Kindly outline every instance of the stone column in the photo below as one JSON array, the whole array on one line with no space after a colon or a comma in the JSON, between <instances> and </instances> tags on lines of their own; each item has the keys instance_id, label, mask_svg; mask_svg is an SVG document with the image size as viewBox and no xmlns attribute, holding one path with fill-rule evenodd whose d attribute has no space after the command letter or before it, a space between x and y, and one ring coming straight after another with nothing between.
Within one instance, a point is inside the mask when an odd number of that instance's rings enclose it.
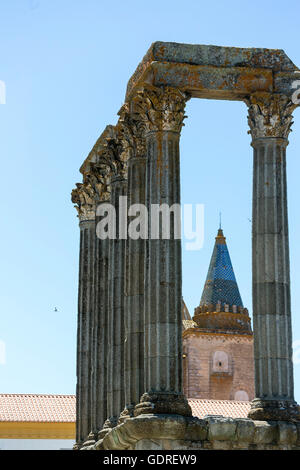
<instances>
[{"instance_id":1,"label":"stone column","mask_svg":"<svg viewBox=\"0 0 300 470\"><path fill-rule=\"evenodd\" d=\"M125 390L125 408L121 416L121 421L125 418L133 415L134 406L139 403L141 395L145 392L144 385L144 266L146 238L148 237L147 228L148 220L144 212L135 212L129 214L128 222L130 230L130 223L135 220L134 238L129 235L126 246L125 303L126 301L124 354L125 360L124 370ZM144 125L136 117L134 113L134 103L130 103L131 113L127 102L119 111L122 132L130 150L130 156L128 162L128 174L127 197L128 208L133 209L136 204L145 206L146 166L146 154L144 134Z\"/></svg>"},{"instance_id":2,"label":"stone column","mask_svg":"<svg viewBox=\"0 0 300 470\"><path fill-rule=\"evenodd\" d=\"M107 362L108 340L108 246L108 240L99 240L96 235L95 250L95 317L93 346L94 350L93 355L94 361L93 365L92 386L92 397L93 409L92 418L92 433L95 440L98 438L98 433L102 428L107 416ZM96 225L98 220L96 216ZM99 205L104 204L102 201Z\"/></svg>"},{"instance_id":3,"label":"stone column","mask_svg":"<svg viewBox=\"0 0 300 470\"><path fill-rule=\"evenodd\" d=\"M76 373L77 377L76 394L76 443L75 448L80 448L86 440L91 429L91 405L90 394L91 372L91 343L93 311L94 281L94 256L95 234L95 203L94 192L92 188L89 184L77 184L77 188L72 191L72 202L78 205L76 207L78 211L80 231L79 277L78 302L77 348L77 362Z\"/></svg>"},{"instance_id":4,"label":"stone column","mask_svg":"<svg viewBox=\"0 0 300 470\"><path fill-rule=\"evenodd\" d=\"M145 394L141 397L141 401L135 408L135 416L144 413L169 413L185 415L191 415L191 410L183 394L182 379L182 360L181 277L181 240L175 236L180 236L180 220L171 217L170 232L169 240L163 237L161 232L157 237L153 234L149 240L145 261L145 315L144 319L145 339ZM148 161L146 183L146 198L149 209L154 204L160 205L165 203L169 208L174 204L180 204L179 140L181 128L183 124L185 103L187 98L185 94L176 89L168 88L155 88L150 86L140 91L140 112L141 118L146 124L146 144ZM151 225L155 219L154 214L150 213L149 222L149 234ZM159 226L161 230L166 228L165 222L160 222Z\"/></svg>"},{"instance_id":5,"label":"stone column","mask_svg":"<svg viewBox=\"0 0 300 470\"><path fill-rule=\"evenodd\" d=\"M250 418L261 420L290 420L299 419L299 411L294 399L290 294L289 252L287 201L286 172L286 150L290 128L292 123L292 112L295 107L286 96L258 92L251 96L248 102L249 114L248 118L254 151L253 196L252 234L252 254L254 351L255 369L255 386L256 398L251 402Z\"/></svg>"},{"instance_id":6,"label":"stone column","mask_svg":"<svg viewBox=\"0 0 300 470\"><path fill-rule=\"evenodd\" d=\"M124 324L125 302L124 290L125 258L125 252L126 240L122 236L121 232L124 228L127 220L120 221L119 213L120 203L120 197L126 196L127 190L127 183L125 179L117 175L111 182L111 204L115 207L116 213L116 238L109 241L109 276L108 280L109 298L109 306L108 341L109 347L107 359L107 420L104 426L106 430L117 425L120 414L124 408L125 403L124 390Z\"/></svg>"},{"instance_id":7,"label":"stone column","mask_svg":"<svg viewBox=\"0 0 300 470\"><path fill-rule=\"evenodd\" d=\"M125 245L127 233L127 208L124 202L127 191L127 154L124 150L122 140L119 134L119 129L116 125L112 130L112 136L106 139L106 144L102 146L101 163L109 167L111 176L110 187L110 203L115 211L115 218L109 220L109 232L107 241L108 249L108 300L107 333L107 351L103 359L106 363L107 372L106 377L106 399L107 403L106 420L102 429L98 434L99 439L103 438L106 433L117 424L119 416L125 406L124 391L124 316L125 302L124 298L125 258ZM113 235L112 226L116 227ZM124 203L123 212L120 206Z\"/></svg>"},{"instance_id":8,"label":"stone column","mask_svg":"<svg viewBox=\"0 0 300 470\"><path fill-rule=\"evenodd\" d=\"M91 444L98 440L98 433L101 429L107 417L107 364L106 364L108 345L108 244L109 240L97 236L97 225L100 220L99 213L99 208L108 202L110 197L110 172L106 165L91 163L87 173L86 178L93 188L95 192L96 215L95 220L96 234L94 248L94 313L92 321L91 354L92 358L91 363L90 405L91 415L91 430L88 441L84 445Z\"/></svg>"}]
</instances>

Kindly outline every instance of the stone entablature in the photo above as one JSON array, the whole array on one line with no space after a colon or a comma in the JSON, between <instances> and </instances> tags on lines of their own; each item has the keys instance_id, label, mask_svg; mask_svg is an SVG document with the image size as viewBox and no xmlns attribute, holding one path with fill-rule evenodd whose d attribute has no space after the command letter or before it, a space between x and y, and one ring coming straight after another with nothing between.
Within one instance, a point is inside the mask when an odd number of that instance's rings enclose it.
<instances>
[{"instance_id":1,"label":"stone entablature","mask_svg":"<svg viewBox=\"0 0 300 470\"><path fill-rule=\"evenodd\" d=\"M256 92L276 93L290 96L292 82L300 77L300 71L287 56L283 50L271 49L222 47L207 45L195 45L161 42L154 42L128 82L126 100L130 99L135 93L137 88L145 83L163 87L168 86L177 87L195 97L200 98L245 100L244 98Z\"/></svg>"}]
</instances>

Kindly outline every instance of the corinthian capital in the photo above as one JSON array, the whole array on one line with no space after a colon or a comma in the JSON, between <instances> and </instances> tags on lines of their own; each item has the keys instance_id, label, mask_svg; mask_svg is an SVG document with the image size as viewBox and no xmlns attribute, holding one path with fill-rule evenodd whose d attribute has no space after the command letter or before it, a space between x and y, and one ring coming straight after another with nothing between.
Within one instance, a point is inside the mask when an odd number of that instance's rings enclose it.
<instances>
[{"instance_id":1,"label":"corinthian capital","mask_svg":"<svg viewBox=\"0 0 300 470\"><path fill-rule=\"evenodd\" d=\"M152 131L169 131L180 132L183 125L183 122L186 117L184 112L186 101L190 98L187 94L176 88L168 87L163 88L151 86L144 86L141 90L138 90L132 101L133 116L138 120L142 122L146 133Z\"/></svg>"},{"instance_id":2,"label":"corinthian capital","mask_svg":"<svg viewBox=\"0 0 300 470\"><path fill-rule=\"evenodd\" d=\"M140 118L139 114L134 111L133 102L129 103L125 103L121 108L118 114L120 117L118 122L118 126L123 139L127 147L130 151L132 156L139 157L144 157L146 152L145 135L146 129L146 125L144 121Z\"/></svg>"},{"instance_id":3,"label":"corinthian capital","mask_svg":"<svg viewBox=\"0 0 300 470\"><path fill-rule=\"evenodd\" d=\"M72 202L75 204L76 211L77 210L80 221L87 220L91 220L95 219L96 199L96 194L93 188L90 183L77 183L76 188L72 190L71 197Z\"/></svg>"},{"instance_id":4,"label":"corinthian capital","mask_svg":"<svg viewBox=\"0 0 300 470\"><path fill-rule=\"evenodd\" d=\"M245 101L249 108L248 113L248 121L250 128L249 132L252 136L253 140L256 139L266 137L288 138L293 122L293 118L292 113L296 107L288 97L284 95L268 93L266 92L256 92Z\"/></svg>"},{"instance_id":5,"label":"corinthian capital","mask_svg":"<svg viewBox=\"0 0 300 470\"><path fill-rule=\"evenodd\" d=\"M127 169L128 149L118 126L116 126L115 131L115 136L110 138L106 138L105 142L102 147L101 151L97 154L97 163L109 169L111 176L119 176L126 179Z\"/></svg>"},{"instance_id":6,"label":"corinthian capital","mask_svg":"<svg viewBox=\"0 0 300 470\"><path fill-rule=\"evenodd\" d=\"M91 163L88 170L84 176L84 180L89 186L93 188L95 194L96 202L108 201L110 197L110 190L111 172L108 166L100 163Z\"/></svg>"}]
</instances>

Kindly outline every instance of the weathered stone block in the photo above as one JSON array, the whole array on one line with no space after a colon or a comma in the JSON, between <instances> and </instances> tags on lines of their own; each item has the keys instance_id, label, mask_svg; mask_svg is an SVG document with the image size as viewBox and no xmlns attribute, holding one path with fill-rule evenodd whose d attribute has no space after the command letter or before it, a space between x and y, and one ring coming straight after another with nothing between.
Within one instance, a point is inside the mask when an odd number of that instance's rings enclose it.
<instances>
[{"instance_id":1,"label":"weathered stone block","mask_svg":"<svg viewBox=\"0 0 300 470\"><path fill-rule=\"evenodd\" d=\"M277 424L264 421L255 421L255 423L254 443L259 444L263 444L263 445L272 443L277 441L278 433Z\"/></svg>"},{"instance_id":2,"label":"weathered stone block","mask_svg":"<svg viewBox=\"0 0 300 470\"><path fill-rule=\"evenodd\" d=\"M197 418L192 418L187 421L187 425L185 435L185 439L193 441L202 441L207 439L208 432L208 428L207 423L205 420L201 420Z\"/></svg>"},{"instance_id":3,"label":"weathered stone block","mask_svg":"<svg viewBox=\"0 0 300 470\"><path fill-rule=\"evenodd\" d=\"M240 441L245 442L249 442L249 443L253 441L255 430L255 426L253 421L249 419L238 419L240 420L236 420L237 424L237 440Z\"/></svg>"},{"instance_id":4,"label":"weathered stone block","mask_svg":"<svg viewBox=\"0 0 300 470\"><path fill-rule=\"evenodd\" d=\"M300 447L300 422L298 423L296 423L297 433L297 446Z\"/></svg>"},{"instance_id":5,"label":"weathered stone block","mask_svg":"<svg viewBox=\"0 0 300 470\"><path fill-rule=\"evenodd\" d=\"M216 450L228 450L232 449L232 442L224 441L213 441L213 449Z\"/></svg>"},{"instance_id":6,"label":"weathered stone block","mask_svg":"<svg viewBox=\"0 0 300 470\"><path fill-rule=\"evenodd\" d=\"M279 440L279 444L283 444L292 445L296 443L297 439L297 427L293 423L283 422L279 422L278 424Z\"/></svg>"},{"instance_id":7,"label":"weathered stone block","mask_svg":"<svg viewBox=\"0 0 300 470\"><path fill-rule=\"evenodd\" d=\"M138 441L135 446L135 450L159 450L163 448L162 445L162 441L160 440L144 439L142 439Z\"/></svg>"},{"instance_id":8,"label":"weathered stone block","mask_svg":"<svg viewBox=\"0 0 300 470\"><path fill-rule=\"evenodd\" d=\"M216 440L222 441L231 440L235 440L236 436L235 434L237 425L235 421L231 418L217 417L210 417L206 420L208 421L209 432L208 437L209 435L209 440L215 441Z\"/></svg>"}]
</instances>

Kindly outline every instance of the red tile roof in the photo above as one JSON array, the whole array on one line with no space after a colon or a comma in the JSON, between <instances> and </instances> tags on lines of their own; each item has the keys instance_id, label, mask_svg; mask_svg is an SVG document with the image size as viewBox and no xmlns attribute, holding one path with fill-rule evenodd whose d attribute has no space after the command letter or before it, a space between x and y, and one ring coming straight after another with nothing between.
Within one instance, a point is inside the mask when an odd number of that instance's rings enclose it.
<instances>
[{"instance_id":1,"label":"red tile roof","mask_svg":"<svg viewBox=\"0 0 300 470\"><path fill-rule=\"evenodd\" d=\"M76 418L76 397L73 395L50 395L28 394L0 394L0 421L23 422L75 422ZM218 415L235 418L246 418L250 408L250 402L244 401L214 400L198 399L188 399L189 403L192 409L193 415L199 418L203 418L207 415Z\"/></svg>"},{"instance_id":2,"label":"red tile roof","mask_svg":"<svg viewBox=\"0 0 300 470\"><path fill-rule=\"evenodd\" d=\"M0 421L37 422L75 422L76 418L76 399L74 395L51 395L29 394L0 394Z\"/></svg>"},{"instance_id":3,"label":"red tile roof","mask_svg":"<svg viewBox=\"0 0 300 470\"><path fill-rule=\"evenodd\" d=\"M207 415L218 415L226 417L239 418L246 418L250 409L250 402L246 401L222 400L191 399L187 399L192 409L193 416L197 416L199 418L203 418Z\"/></svg>"}]
</instances>

